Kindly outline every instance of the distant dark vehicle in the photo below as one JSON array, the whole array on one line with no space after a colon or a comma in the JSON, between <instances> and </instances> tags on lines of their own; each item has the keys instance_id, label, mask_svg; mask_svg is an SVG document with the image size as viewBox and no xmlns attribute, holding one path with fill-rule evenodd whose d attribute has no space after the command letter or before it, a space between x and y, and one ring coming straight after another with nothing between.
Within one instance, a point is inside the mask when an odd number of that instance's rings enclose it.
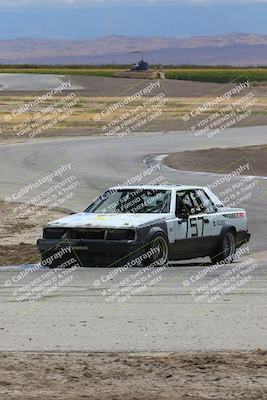
<instances>
[{"instance_id":1,"label":"distant dark vehicle","mask_svg":"<svg viewBox=\"0 0 267 400\"><path fill-rule=\"evenodd\" d=\"M149 69L149 64L146 62L142 60L137 64L134 64L131 69L133 71L148 71Z\"/></svg>"},{"instance_id":2,"label":"distant dark vehicle","mask_svg":"<svg viewBox=\"0 0 267 400\"><path fill-rule=\"evenodd\" d=\"M144 61L144 56L142 51L135 51L130 53L136 53L140 54L141 58L141 59L137 64L133 64L131 71L148 71L149 69L149 65L148 63Z\"/></svg>"}]
</instances>

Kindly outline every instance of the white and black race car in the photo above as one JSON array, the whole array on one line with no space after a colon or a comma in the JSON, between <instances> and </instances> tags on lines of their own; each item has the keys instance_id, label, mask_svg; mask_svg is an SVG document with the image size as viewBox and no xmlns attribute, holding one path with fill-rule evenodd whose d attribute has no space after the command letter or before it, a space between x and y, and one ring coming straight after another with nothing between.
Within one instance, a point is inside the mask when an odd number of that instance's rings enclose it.
<instances>
[{"instance_id":1,"label":"white and black race car","mask_svg":"<svg viewBox=\"0 0 267 400\"><path fill-rule=\"evenodd\" d=\"M43 236L37 243L43 262L47 259L53 260L52 267L58 267L59 261L55 255L67 246L71 249L71 255L77 258L81 266L115 266L124 265L131 260L137 260L143 264L151 264L162 265L170 261L190 259L209 256L214 263L225 260L230 263L233 259L237 248L248 242L250 238L247 225L247 217L245 209L226 208L220 201L208 188L189 186L126 186L110 188L87 208L84 212L76 214L51 222L44 227ZM60 256L60 263L64 262Z\"/></svg>"}]
</instances>

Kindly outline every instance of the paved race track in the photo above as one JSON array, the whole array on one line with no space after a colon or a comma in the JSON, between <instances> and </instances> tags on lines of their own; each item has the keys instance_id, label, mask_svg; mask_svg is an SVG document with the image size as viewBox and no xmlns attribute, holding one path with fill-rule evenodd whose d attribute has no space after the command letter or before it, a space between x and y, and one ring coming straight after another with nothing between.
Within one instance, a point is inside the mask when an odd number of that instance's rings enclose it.
<instances>
[{"instance_id":1,"label":"paved race track","mask_svg":"<svg viewBox=\"0 0 267 400\"><path fill-rule=\"evenodd\" d=\"M251 281L245 285L224 296L213 304L208 304L208 298L197 303L197 291L194 299L191 294L193 288L199 288L240 263L224 266L187 288L182 284L211 264L202 265L198 262L186 264L180 262L178 266L168 268L154 276L163 278L150 287L142 291L142 284L136 284L133 290L140 290L139 294L121 303L127 293L117 296L118 292L107 290L127 277L133 276L132 282L137 282L135 276L141 269L135 268L121 274L118 279L99 285L95 284L112 271L105 269L81 269L72 273L72 280L61 288L33 304L28 301L17 302L16 298L26 292L18 292L26 282L14 284L12 289L1 285L0 297L1 323L0 337L1 349L8 350L56 350L99 351L173 351L196 350L251 349L266 347L266 294L267 290L266 263L258 262L256 268L251 275ZM21 268L5 268L1 274L1 283L18 278ZM45 270L33 272L32 280L49 271ZM107 302L110 294L116 298Z\"/></svg>"},{"instance_id":2,"label":"paved race track","mask_svg":"<svg viewBox=\"0 0 267 400\"><path fill-rule=\"evenodd\" d=\"M161 154L178 151L219 147L237 147L251 145L263 144L267 143L266 128L267 127L240 128L228 130L212 139L197 137L187 132L163 134L152 133L127 137L123 139L115 138L85 138L42 142L38 140L30 143L0 146L0 157L1 163L0 174L1 190L0 194L2 198L10 197L29 184L34 183L54 171L61 165L71 163L71 174L75 175L80 181L80 186L76 187L73 198L64 204L64 207L78 211L84 210L93 199L110 186L123 183L141 173L147 168L144 164L144 159L153 154ZM267 180L259 180L257 187L249 201L241 204L248 210L250 226L253 237L251 248L257 251L266 249L265 233L267 224L266 197ZM156 176L163 175L169 183L201 185L211 184L219 178L212 174L183 173L163 167L160 171L141 180L141 184L153 180ZM19 199L20 201L31 199L37 192L30 191L27 195ZM228 185L219 185L217 192L223 191ZM236 167L247 162L246 160L237 160ZM44 184L40 191L44 190Z\"/></svg>"},{"instance_id":3,"label":"paved race track","mask_svg":"<svg viewBox=\"0 0 267 400\"><path fill-rule=\"evenodd\" d=\"M198 262L181 263L175 267L162 271L160 280L144 291L119 304L118 300L109 302L105 298L112 281L99 286L94 283L108 272L104 269L75 270L69 283L32 305L27 301L17 302L16 296L23 291L24 282L18 282L9 287L6 283L21 272L21 267L1 268L0 293L0 308L1 318L0 341L2 349L37 350L150 351L202 350L207 349L249 349L266 346L266 264L265 256L258 261L256 253L266 249L266 180L260 180L257 190L247 204L241 204L248 209L252 234L251 251L258 265L246 276L249 280L210 304L206 298L201 305L190 293L196 284L200 294L206 287L201 287L236 266L244 261L244 256L232 266L224 266L218 271L209 272L196 283L188 285L182 283L189 281L193 275L208 267L209 263L202 265ZM163 134L144 134L123 139L111 138L93 138L27 143L0 147L1 167L0 172L1 192L2 198L9 197L25 186L47 175L63 164L72 163L72 173L80 180L81 185L75 189L75 195L65 206L71 209L82 210L100 192L109 186L122 183L143 171L150 163L144 164L144 159L152 155L163 154L174 151L219 147L235 147L266 143L266 127L257 127L230 130L212 140L197 138L186 132ZM197 174L179 172L163 167L160 173L171 183L197 184L204 185L214 182L218 177L212 174ZM32 272L36 278L48 270ZM133 270L124 272L126 278L133 274ZM223 282L228 279L224 275ZM239 277L238 282L245 278Z\"/></svg>"}]
</instances>

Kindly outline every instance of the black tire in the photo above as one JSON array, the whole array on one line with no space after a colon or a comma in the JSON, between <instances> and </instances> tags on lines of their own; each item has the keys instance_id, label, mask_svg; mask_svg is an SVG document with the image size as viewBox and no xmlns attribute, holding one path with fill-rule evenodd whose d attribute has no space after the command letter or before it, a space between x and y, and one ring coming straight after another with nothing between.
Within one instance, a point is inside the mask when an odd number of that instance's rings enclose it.
<instances>
[{"instance_id":1,"label":"black tire","mask_svg":"<svg viewBox=\"0 0 267 400\"><path fill-rule=\"evenodd\" d=\"M168 240L164 234L159 233L154 236L152 240L149 244L146 249L146 253L153 251L154 253L152 256L144 260L144 264L147 266L152 265L156 267L159 266L157 267L163 266L167 264L169 259L169 245Z\"/></svg>"},{"instance_id":2,"label":"black tire","mask_svg":"<svg viewBox=\"0 0 267 400\"><path fill-rule=\"evenodd\" d=\"M236 245L235 234L232 230L225 233L222 238L220 244L211 258L212 263L216 263L224 261L227 261L227 263L231 263L234 261L236 250Z\"/></svg>"}]
</instances>

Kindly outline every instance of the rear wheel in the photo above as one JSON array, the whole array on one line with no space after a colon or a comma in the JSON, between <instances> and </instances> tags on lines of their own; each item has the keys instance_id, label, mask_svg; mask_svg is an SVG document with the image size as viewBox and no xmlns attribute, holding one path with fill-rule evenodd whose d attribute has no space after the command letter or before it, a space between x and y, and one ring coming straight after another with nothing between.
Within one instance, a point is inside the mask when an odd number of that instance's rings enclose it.
<instances>
[{"instance_id":1,"label":"rear wheel","mask_svg":"<svg viewBox=\"0 0 267 400\"><path fill-rule=\"evenodd\" d=\"M228 231L230 232L225 233L218 248L217 249L215 254L211 257L211 261L214 263L225 261L228 263L232 263L233 262L236 251L236 246L235 235L233 231Z\"/></svg>"},{"instance_id":2,"label":"rear wheel","mask_svg":"<svg viewBox=\"0 0 267 400\"><path fill-rule=\"evenodd\" d=\"M152 241L149 245L146 251L146 254L150 254L148 259L144 260L145 265L162 266L166 264L167 264L169 257L169 246L168 241L164 235L159 233L160 234L155 235Z\"/></svg>"}]
</instances>

